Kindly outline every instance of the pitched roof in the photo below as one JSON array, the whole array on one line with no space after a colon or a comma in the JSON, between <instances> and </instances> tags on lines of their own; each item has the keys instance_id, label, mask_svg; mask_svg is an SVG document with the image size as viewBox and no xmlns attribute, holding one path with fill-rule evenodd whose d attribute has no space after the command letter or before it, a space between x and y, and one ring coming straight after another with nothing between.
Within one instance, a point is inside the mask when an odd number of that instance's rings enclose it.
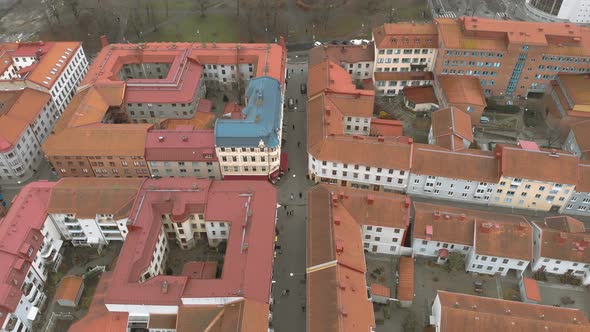
<instances>
[{"instance_id":1,"label":"pitched roof","mask_svg":"<svg viewBox=\"0 0 590 332\"><path fill-rule=\"evenodd\" d=\"M309 66L308 73L308 95L310 99L322 92L331 92L356 95L357 94L370 96L374 96L375 94L373 90L367 90L357 89L355 85L353 84L352 79L348 72L338 64L328 60L317 64Z\"/></svg>"},{"instance_id":2,"label":"pitched roof","mask_svg":"<svg viewBox=\"0 0 590 332\"><path fill-rule=\"evenodd\" d=\"M583 155L586 155L590 150L590 120L586 120L588 121L583 121L576 123L571 126L571 130L575 138L577 144L579 148Z\"/></svg>"},{"instance_id":3,"label":"pitched roof","mask_svg":"<svg viewBox=\"0 0 590 332\"><path fill-rule=\"evenodd\" d=\"M434 145L430 145L415 143L412 158L412 172L416 174L425 175L437 176L456 179L461 179L491 183L497 183L499 179L499 163L493 152L484 151L473 149L468 149L461 151L450 151Z\"/></svg>"},{"instance_id":4,"label":"pitched roof","mask_svg":"<svg viewBox=\"0 0 590 332\"><path fill-rule=\"evenodd\" d=\"M479 217L478 213L482 211L471 210L449 206L417 202L413 202L414 214L412 234L413 238L471 246L473 245L474 224L474 220Z\"/></svg>"},{"instance_id":5,"label":"pitched roof","mask_svg":"<svg viewBox=\"0 0 590 332\"><path fill-rule=\"evenodd\" d=\"M452 75L437 75L436 81L445 97L446 101L446 105L450 105L460 107L460 105L468 105L485 107L487 105L483 91L479 79L474 76L465 76L460 79Z\"/></svg>"},{"instance_id":6,"label":"pitched roof","mask_svg":"<svg viewBox=\"0 0 590 332\"><path fill-rule=\"evenodd\" d=\"M98 126L88 127L72 128L49 136L43 145L43 150L46 155L53 156L135 156L144 157L147 132L153 126L149 124L103 124Z\"/></svg>"},{"instance_id":7,"label":"pitched roof","mask_svg":"<svg viewBox=\"0 0 590 332\"><path fill-rule=\"evenodd\" d=\"M403 301L413 301L414 297L414 259L411 257L400 257L399 262L399 279L397 296L398 300Z\"/></svg>"},{"instance_id":8,"label":"pitched roof","mask_svg":"<svg viewBox=\"0 0 590 332\"><path fill-rule=\"evenodd\" d=\"M370 135L373 136L394 137L398 137L403 135L403 122L399 120L373 118L372 118L371 117L371 122Z\"/></svg>"},{"instance_id":9,"label":"pitched roof","mask_svg":"<svg viewBox=\"0 0 590 332\"><path fill-rule=\"evenodd\" d=\"M372 283L370 286L370 291L372 296L376 296L375 295L384 297L388 298L391 296L391 292L390 288L378 283Z\"/></svg>"},{"instance_id":10,"label":"pitched roof","mask_svg":"<svg viewBox=\"0 0 590 332\"><path fill-rule=\"evenodd\" d=\"M92 301L87 314L81 319L73 323L67 332L117 332L126 331L128 324L128 312L110 312L105 305L105 294L112 280L112 272L108 272L104 272L100 277L99 282L92 297Z\"/></svg>"},{"instance_id":11,"label":"pitched roof","mask_svg":"<svg viewBox=\"0 0 590 332\"><path fill-rule=\"evenodd\" d=\"M179 126L174 130L150 130L147 135L145 149L145 161L216 161L215 146L215 139L213 130L193 130Z\"/></svg>"},{"instance_id":12,"label":"pitched roof","mask_svg":"<svg viewBox=\"0 0 590 332\"><path fill-rule=\"evenodd\" d=\"M523 282L526 295L527 299L535 301L538 303L542 301L541 296L537 280L525 277L523 277Z\"/></svg>"},{"instance_id":13,"label":"pitched roof","mask_svg":"<svg viewBox=\"0 0 590 332\"><path fill-rule=\"evenodd\" d=\"M435 95L433 87L430 85L423 85L421 86L405 86L403 89L403 94L404 98L415 105L429 103L433 104L437 104L438 102Z\"/></svg>"},{"instance_id":14,"label":"pitched roof","mask_svg":"<svg viewBox=\"0 0 590 332\"><path fill-rule=\"evenodd\" d=\"M362 239L361 225L373 225L405 229L409 221L409 199L402 195L387 193L377 193L370 191L348 188L333 187L321 184L308 191L308 213L306 251L307 273L307 301L307 331L366 330L375 324L373 311L364 291L366 284L365 274L366 270ZM340 309L332 304L340 303Z\"/></svg>"},{"instance_id":15,"label":"pitched roof","mask_svg":"<svg viewBox=\"0 0 590 332\"><path fill-rule=\"evenodd\" d=\"M79 276L69 275L62 278L60 285L55 294L54 299L55 301L64 300L72 302L75 302L80 289L83 285L83 278Z\"/></svg>"},{"instance_id":16,"label":"pitched roof","mask_svg":"<svg viewBox=\"0 0 590 332\"><path fill-rule=\"evenodd\" d=\"M439 290L436 295L441 305L440 332L469 331L519 331L526 332L549 331L579 332L586 331L590 328L588 320L580 310L575 309L524 303L516 301L511 301L457 293L453 293Z\"/></svg>"},{"instance_id":17,"label":"pitched roof","mask_svg":"<svg viewBox=\"0 0 590 332\"><path fill-rule=\"evenodd\" d=\"M544 222L534 222L542 230L541 237L539 241L540 249L539 256L565 261L578 262L586 264L590 263L590 231L586 230L584 224L580 221L568 216L558 216L554 217L546 217Z\"/></svg>"},{"instance_id":18,"label":"pitched roof","mask_svg":"<svg viewBox=\"0 0 590 332\"><path fill-rule=\"evenodd\" d=\"M587 74L569 74L559 73L557 79L560 86L563 87L567 96L568 104L571 100L572 105L571 106L572 111L586 112L590 112L590 94L586 88L590 82L590 76Z\"/></svg>"},{"instance_id":19,"label":"pitched roof","mask_svg":"<svg viewBox=\"0 0 590 332\"><path fill-rule=\"evenodd\" d=\"M268 304L243 299L241 300L233 301L223 305L183 305L179 306L178 313L176 320L176 326L171 328L179 332L205 331L228 332L233 331L250 332L254 332L268 329L268 315L269 309Z\"/></svg>"},{"instance_id":20,"label":"pitched roof","mask_svg":"<svg viewBox=\"0 0 590 332\"><path fill-rule=\"evenodd\" d=\"M436 140L436 144L453 151L465 149L463 142L465 140L472 142L474 141L472 132L471 119L470 115L453 106L441 109L432 113L432 132L433 136Z\"/></svg>"},{"instance_id":21,"label":"pitched roof","mask_svg":"<svg viewBox=\"0 0 590 332\"><path fill-rule=\"evenodd\" d=\"M486 255L531 261L533 256L533 234L532 227L526 219L522 216L515 215L490 213L484 218L479 218L475 219L475 236L474 241L475 253L479 255Z\"/></svg>"},{"instance_id":22,"label":"pitched roof","mask_svg":"<svg viewBox=\"0 0 590 332\"><path fill-rule=\"evenodd\" d=\"M324 45L312 48L309 52L309 66L314 65L327 60L337 63L342 63L353 64L359 62L374 62L374 45L370 43L367 45Z\"/></svg>"},{"instance_id":23,"label":"pitched roof","mask_svg":"<svg viewBox=\"0 0 590 332\"><path fill-rule=\"evenodd\" d=\"M434 22L426 23L404 22L402 23L388 23L378 26L373 29L373 36L377 48L381 49L390 48L438 48L438 32Z\"/></svg>"},{"instance_id":24,"label":"pitched roof","mask_svg":"<svg viewBox=\"0 0 590 332\"><path fill-rule=\"evenodd\" d=\"M87 219L95 219L97 214L113 214L115 219L118 219L127 217L144 180L136 178L63 178L58 181L51 192L47 213L71 213L75 214L76 218Z\"/></svg>"},{"instance_id":25,"label":"pitched roof","mask_svg":"<svg viewBox=\"0 0 590 332\"><path fill-rule=\"evenodd\" d=\"M26 129L33 125L33 124L50 100L50 95L42 91L28 88L22 90L0 91L0 152L4 152L12 149L16 146Z\"/></svg>"},{"instance_id":26,"label":"pitched roof","mask_svg":"<svg viewBox=\"0 0 590 332\"><path fill-rule=\"evenodd\" d=\"M577 176L579 158L574 155L564 151L558 150L548 150L544 149L534 150L528 150L518 146L513 146L498 144L496 147L496 152L500 160L500 175L503 176L564 184L571 184L575 185L578 181ZM538 165L543 165L543 167L538 167Z\"/></svg>"}]
</instances>

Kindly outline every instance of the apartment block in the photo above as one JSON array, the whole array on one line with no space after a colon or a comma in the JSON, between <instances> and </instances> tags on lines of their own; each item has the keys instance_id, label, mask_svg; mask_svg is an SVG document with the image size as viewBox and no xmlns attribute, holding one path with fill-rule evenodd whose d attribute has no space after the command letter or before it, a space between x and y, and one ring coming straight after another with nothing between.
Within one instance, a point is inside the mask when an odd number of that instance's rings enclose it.
<instances>
[{"instance_id":1,"label":"apartment block","mask_svg":"<svg viewBox=\"0 0 590 332\"><path fill-rule=\"evenodd\" d=\"M462 17L457 19L439 18L434 20L438 30L439 50L435 64L435 75L445 74L457 76L473 76L478 78L486 96L526 96L530 93L543 93L559 73L586 73L590 71L590 48L586 45L590 35L590 29L567 23L543 23L495 20L476 17Z\"/></svg>"},{"instance_id":2,"label":"apartment block","mask_svg":"<svg viewBox=\"0 0 590 332\"><path fill-rule=\"evenodd\" d=\"M204 178L228 176L270 177L279 175L281 134L282 121L286 52L282 38L278 44L198 44L182 43L114 44L103 48L84 79L82 88L77 92L44 148L45 155L60 176L132 177L167 176L195 176ZM207 88L220 90L231 89L245 92L238 102L246 105L235 118L214 120L211 101L204 99ZM218 152L232 152L240 148L240 161L230 165L218 157ZM115 137L130 136L131 141L118 140L132 146L127 149L115 146ZM67 156L82 159L73 165L63 164ZM191 143L170 144L176 140L175 135L180 139L192 137ZM190 151L186 146L196 142L200 151ZM152 138L168 136L161 142ZM200 130L210 130L211 134L202 134ZM247 164L242 165L242 157L247 157ZM92 151L84 150L85 146L93 146ZM187 132L177 135L178 130ZM99 157L99 162L90 158ZM239 157L231 153L228 157Z\"/></svg>"},{"instance_id":3,"label":"apartment block","mask_svg":"<svg viewBox=\"0 0 590 332\"><path fill-rule=\"evenodd\" d=\"M412 166L407 193L418 195L428 196L439 199L488 204L498 182L498 163L493 152L489 152L472 149L460 151L450 151L434 145L427 145L415 143L413 151Z\"/></svg>"},{"instance_id":4,"label":"apartment block","mask_svg":"<svg viewBox=\"0 0 590 332\"><path fill-rule=\"evenodd\" d=\"M310 66L315 65L328 60L341 65L349 74L353 80L358 81L372 79L374 68L373 70L375 56L374 53L374 47L371 42L367 45L323 45L319 47L315 47L310 50L308 63Z\"/></svg>"},{"instance_id":5,"label":"apartment block","mask_svg":"<svg viewBox=\"0 0 590 332\"><path fill-rule=\"evenodd\" d=\"M481 218L477 218L474 222L474 246L467 256L466 263L466 271L492 275L497 274L505 276L509 273L520 277L524 271L532 260L533 254L533 248L532 244L533 234L532 228L530 224L525 218L521 216L502 214L492 214L487 217ZM499 246L500 242L505 245Z\"/></svg>"},{"instance_id":6,"label":"apartment block","mask_svg":"<svg viewBox=\"0 0 590 332\"><path fill-rule=\"evenodd\" d=\"M60 251L64 240L79 245L103 246L114 240L124 242L114 270L102 276L88 314L71 327L69 331L108 330L119 331L138 328L179 331L197 324L208 326L222 326L241 331L259 331L268 329L271 315L272 285L271 280L277 204L275 190L270 184L259 181L217 181L190 179L79 179L69 178L56 183L38 182L27 185L15 199L6 217L0 225L0 238L4 246L0 255L3 265L5 287L1 287L0 322L3 331L30 331L46 296L43 291L48 272L57 270L61 257ZM190 250L201 234L213 247L226 240L227 244L222 267L215 261L193 261L185 263L181 273L170 275L166 268L172 242L177 242L181 250ZM252 258L248 255L256 255L256 265L252 265ZM217 315L210 316L211 310L221 310ZM235 316L245 317L236 321Z\"/></svg>"},{"instance_id":7,"label":"apartment block","mask_svg":"<svg viewBox=\"0 0 590 332\"><path fill-rule=\"evenodd\" d=\"M561 275L567 274L582 279L582 283L586 285L590 284L590 248L590 237L586 230L584 224L580 221L568 216L558 216L554 217L547 217L541 222L533 222L534 238L534 256L530 266L533 271L542 271L550 274Z\"/></svg>"},{"instance_id":8,"label":"apartment block","mask_svg":"<svg viewBox=\"0 0 590 332\"><path fill-rule=\"evenodd\" d=\"M86 71L88 64L80 42L18 42L0 44L0 79L0 100L2 104L0 111L0 180L17 182L29 178L42 160L41 146L52 130Z\"/></svg>"},{"instance_id":9,"label":"apartment block","mask_svg":"<svg viewBox=\"0 0 590 332\"><path fill-rule=\"evenodd\" d=\"M380 136L370 137L374 99L374 92L369 90L360 90L353 85L349 74L341 67L329 61L310 67L308 85L308 120L307 124L308 136L308 171L311 179L317 183L331 183L358 188L388 191L403 191L407 184L409 173L412 139L404 137Z\"/></svg>"},{"instance_id":10,"label":"apartment block","mask_svg":"<svg viewBox=\"0 0 590 332\"><path fill-rule=\"evenodd\" d=\"M375 28L372 33L375 50L374 77L374 84L378 94L390 96L401 93L404 86L417 86L430 84L438 47L438 33L435 23L399 23L395 24L384 24ZM417 72L409 74L400 73Z\"/></svg>"},{"instance_id":11,"label":"apartment block","mask_svg":"<svg viewBox=\"0 0 590 332\"><path fill-rule=\"evenodd\" d=\"M474 220L475 216L468 210L449 206L414 202L413 207L414 210L412 224L412 245L413 255L432 257L436 257L439 264L446 263L449 253L457 252L463 255L467 255L473 247L473 236Z\"/></svg>"},{"instance_id":12,"label":"apartment block","mask_svg":"<svg viewBox=\"0 0 590 332\"><path fill-rule=\"evenodd\" d=\"M566 330L578 332L586 331L590 326L587 319L582 311L576 309L519 302L450 292L438 290L432 306L432 313L431 318L434 323L434 328L437 332L468 331L480 330L485 331L491 330L508 331L512 330L529 331L552 330Z\"/></svg>"},{"instance_id":13,"label":"apartment block","mask_svg":"<svg viewBox=\"0 0 590 332\"><path fill-rule=\"evenodd\" d=\"M547 211L562 211L568 201L572 195L577 181L577 172L579 159L574 155L562 151L541 149L533 142L527 142L521 141L519 146L508 146L500 145L496 146L496 154L500 164L500 179L490 204Z\"/></svg>"},{"instance_id":14,"label":"apartment block","mask_svg":"<svg viewBox=\"0 0 590 332\"><path fill-rule=\"evenodd\" d=\"M213 130L194 130L192 126L177 126L175 130L151 130L147 133L145 149L145 158L149 168L150 174L154 177L193 177L209 179L221 179L221 171L215 150Z\"/></svg>"},{"instance_id":15,"label":"apartment block","mask_svg":"<svg viewBox=\"0 0 590 332\"><path fill-rule=\"evenodd\" d=\"M573 193L567 202L562 212L567 214L582 215L590 215L590 165L585 160L578 165L578 178L575 189Z\"/></svg>"},{"instance_id":16,"label":"apartment block","mask_svg":"<svg viewBox=\"0 0 590 332\"><path fill-rule=\"evenodd\" d=\"M340 188L335 192L331 186L321 184L311 189L308 193L307 240L306 256L307 268L306 279L307 285L306 331L346 331L350 330L375 331L375 320L373 306L367 295L366 265L364 251L380 252L390 254L409 254L409 248L404 247L409 221L409 199L402 195L387 193L375 193L370 191L348 188ZM339 303L341 310L333 310L333 303Z\"/></svg>"}]
</instances>

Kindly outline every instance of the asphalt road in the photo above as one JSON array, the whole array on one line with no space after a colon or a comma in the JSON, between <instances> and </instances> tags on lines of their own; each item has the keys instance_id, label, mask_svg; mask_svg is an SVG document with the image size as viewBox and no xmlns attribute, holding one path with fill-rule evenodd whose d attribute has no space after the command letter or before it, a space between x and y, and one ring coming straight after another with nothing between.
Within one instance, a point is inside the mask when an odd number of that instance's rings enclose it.
<instances>
[{"instance_id":1,"label":"asphalt road","mask_svg":"<svg viewBox=\"0 0 590 332\"><path fill-rule=\"evenodd\" d=\"M275 332L296 332L305 331L305 315L304 308L306 296L305 278L306 218L306 191L313 183L306 178L307 170L306 135L306 106L307 96L300 93L300 83L307 83L307 62L300 57L296 58L291 54L287 66L289 73L285 102L290 98L298 100L296 110L285 109L284 122L286 144L282 146L283 151L288 153L289 165L290 169L277 184L279 191L279 202L282 206L279 209L277 228L279 232L278 241L282 253L277 255L274 266L273 279L275 283L273 289L273 320L272 324ZM291 215L286 215L288 211L293 211ZM287 289L289 294L282 295Z\"/></svg>"}]
</instances>

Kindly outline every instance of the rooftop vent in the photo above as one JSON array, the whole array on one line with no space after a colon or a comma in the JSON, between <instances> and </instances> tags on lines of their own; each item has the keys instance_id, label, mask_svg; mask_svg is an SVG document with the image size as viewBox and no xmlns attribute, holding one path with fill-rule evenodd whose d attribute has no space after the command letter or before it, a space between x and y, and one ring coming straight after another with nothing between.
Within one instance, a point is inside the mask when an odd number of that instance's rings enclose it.
<instances>
[{"instance_id":1,"label":"rooftop vent","mask_svg":"<svg viewBox=\"0 0 590 332\"><path fill-rule=\"evenodd\" d=\"M440 211L436 210L433 213L433 218L436 220L440 219Z\"/></svg>"},{"instance_id":2,"label":"rooftop vent","mask_svg":"<svg viewBox=\"0 0 590 332\"><path fill-rule=\"evenodd\" d=\"M183 136L181 137L182 141L187 142L188 141L188 137L187 136Z\"/></svg>"},{"instance_id":3,"label":"rooftop vent","mask_svg":"<svg viewBox=\"0 0 590 332\"><path fill-rule=\"evenodd\" d=\"M159 142L163 142L165 139L165 137L163 136L159 136L158 139Z\"/></svg>"},{"instance_id":4,"label":"rooftop vent","mask_svg":"<svg viewBox=\"0 0 590 332\"><path fill-rule=\"evenodd\" d=\"M375 198L376 197L372 194L368 194L367 197L367 201L368 205L373 205Z\"/></svg>"}]
</instances>

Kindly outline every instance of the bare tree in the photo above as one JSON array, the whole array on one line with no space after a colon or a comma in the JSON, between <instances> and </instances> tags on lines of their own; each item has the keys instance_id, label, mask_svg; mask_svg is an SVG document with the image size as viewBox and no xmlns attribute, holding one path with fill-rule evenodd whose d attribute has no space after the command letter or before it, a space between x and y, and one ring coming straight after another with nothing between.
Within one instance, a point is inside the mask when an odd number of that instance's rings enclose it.
<instances>
[{"instance_id":1,"label":"bare tree","mask_svg":"<svg viewBox=\"0 0 590 332\"><path fill-rule=\"evenodd\" d=\"M65 0L65 2L70 8L74 17L78 20L80 15L79 2L78 0Z\"/></svg>"},{"instance_id":2,"label":"bare tree","mask_svg":"<svg viewBox=\"0 0 590 332\"><path fill-rule=\"evenodd\" d=\"M46 15L50 22L55 22L59 24L61 24L61 19L59 9L59 1L57 0L47 0L43 2L46 4Z\"/></svg>"},{"instance_id":3,"label":"bare tree","mask_svg":"<svg viewBox=\"0 0 590 332\"><path fill-rule=\"evenodd\" d=\"M327 31L328 29L329 20L331 16L334 5L332 4L330 0L323 0L318 12L319 14L320 21L323 25L324 31Z\"/></svg>"},{"instance_id":4,"label":"bare tree","mask_svg":"<svg viewBox=\"0 0 590 332\"><path fill-rule=\"evenodd\" d=\"M207 7L209 4L209 0L197 0L197 3L199 7L200 15L201 17L205 17L206 15Z\"/></svg>"},{"instance_id":5,"label":"bare tree","mask_svg":"<svg viewBox=\"0 0 590 332\"><path fill-rule=\"evenodd\" d=\"M547 147L550 148L560 147L561 138L559 128L548 128L546 132Z\"/></svg>"}]
</instances>

